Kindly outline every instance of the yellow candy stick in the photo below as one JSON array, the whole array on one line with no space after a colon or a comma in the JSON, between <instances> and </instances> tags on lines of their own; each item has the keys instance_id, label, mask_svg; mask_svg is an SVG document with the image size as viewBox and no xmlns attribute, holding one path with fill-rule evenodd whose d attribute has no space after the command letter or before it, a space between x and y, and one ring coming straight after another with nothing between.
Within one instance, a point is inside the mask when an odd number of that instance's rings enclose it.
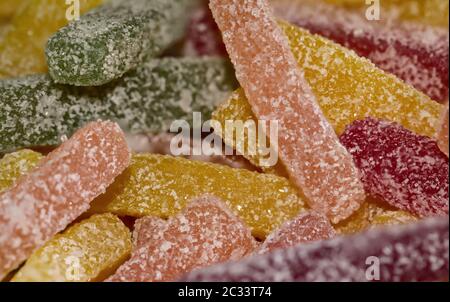
<instances>
[{"instance_id":1,"label":"yellow candy stick","mask_svg":"<svg viewBox=\"0 0 450 302\"><path fill-rule=\"evenodd\" d=\"M10 25L3 34L3 38L0 42L0 78L6 78L46 72L47 68L44 51L48 38L58 30L69 22L66 18L66 13L69 7L64 0L33 0L26 3L12 19ZM80 13L83 13L102 3L102 0L80 0Z\"/></svg>"},{"instance_id":2,"label":"yellow candy stick","mask_svg":"<svg viewBox=\"0 0 450 302\"><path fill-rule=\"evenodd\" d=\"M417 221L418 218L407 212L395 209L384 202L375 200L369 197L368 197L365 203L352 216L336 225L335 226L336 231L341 234L355 234L366 230L372 226L404 224L405 223Z\"/></svg>"},{"instance_id":3,"label":"yellow candy stick","mask_svg":"<svg viewBox=\"0 0 450 302\"><path fill-rule=\"evenodd\" d=\"M104 214L94 216L70 227L63 233L57 235L42 247L33 253L26 263L13 278L12 282L35 282L74 281L83 282L103 280L113 273L130 255L132 245L130 232L120 219L111 214Z\"/></svg>"},{"instance_id":4,"label":"yellow candy stick","mask_svg":"<svg viewBox=\"0 0 450 302\"><path fill-rule=\"evenodd\" d=\"M0 192L1 192L11 187L19 177L27 173L36 167L39 162L43 157L41 154L30 150L22 150L17 152L5 155L0 161Z\"/></svg>"},{"instance_id":5,"label":"yellow candy stick","mask_svg":"<svg viewBox=\"0 0 450 302\"><path fill-rule=\"evenodd\" d=\"M428 97L395 77L382 71L366 59L358 57L355 53L317 35L312 35L307 31L283 22L279 24L281 25L290 42L292 50L307 80L316 96L323 112L339 136L348 124L356 120L370 116L376 118L389 120L397 122L413 132L432 137L435 131L434 127L439 117L443 105L433 101ZM245 121L255 118L245 96L240 88L225 104L217 109L213 116L224 128L226 120L240 120ZM259 156L249 156L243 142L234 142L235 138L224 137L225 143L236 148L237 151L245 156L253 163L259 166Z\"/></svg>"},{"instance_id":6,"label":"yellow candy stick","mask_svg":"<svg viewBox=\"0 0 450 302\"><path fill-rule=\"evenodd\" d=\"M120 216L132 216L136 217L151 216L158 216L164 218L174 215L184 208L187 202L194 198L204 194L211 194L225 201L234 211L252 230L254 236L262 238L285 222L297 216L305 207L303 200L299 197L295 188L291 186L287 179L269 174L262 174L241 169L234 169L226 166L166 156L151 154L134 155L130 166L103 195L93 202L90 213L110 212Z\"/></svg>"}]
</instances>

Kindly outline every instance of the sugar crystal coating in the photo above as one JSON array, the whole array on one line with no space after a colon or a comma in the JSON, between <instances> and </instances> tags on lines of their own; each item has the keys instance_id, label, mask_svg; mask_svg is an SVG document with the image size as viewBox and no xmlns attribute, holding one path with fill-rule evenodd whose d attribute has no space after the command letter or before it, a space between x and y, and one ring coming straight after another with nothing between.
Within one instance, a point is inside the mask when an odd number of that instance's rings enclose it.
<instances>
[{"instance_id":1,"label":"sugar crystal coating","mask_svg":"<svg viewBox=\"0 0 450 302\"><path fill-rule=\"evenodd\" d=\"M354 234L362 232L374 226L407 224L418 221L417 217L408 212L396 209L385 202L386 201L377 200L370 196L368 196L365 203L351 216L345 220L334 226L338 234Z\"/></svg>"},{"instance_id":2,"label":"sugar crystal coating","mask_svg":"<svg viewBox=\"0 0 450 302\"><path fill-rule=\"evenodd\" d=\"M27 173L31 171L36 167L43 156L36 152L29 150L22 150L17 152L5 155L0 161L0 192L10 188L20 177Z\"/></svg>"},{"instance_id":3,"label":"sugar crystal coating","mask_svg":"<svg viewBox=\"0 0 450 302\"><path fill-rule=\"evenodd\" d=\"M104 279L129 257L131 250L131 234L127 227L115 216L111 214L93 216L70 227L61 234L55 236L32 254L25 264L15 275L11 281L15 282L80 282L99 281Z\"/></svg>"},{"instance_id":4,"label":"sugar crystal coating","mask_svg":"<svg viewBox=\"0 0 450 302\"><path fill-rule=\"evenodd\" d=\"M14 269L34 251L59 232L89 208L90 202L104 191L113 181L129 164L130 155L123 133L118 125L110 122L93 122L78 131L67 141L41 161L35 170L21 178L13 187L0 194L0 223L1 227L0 238L0 280L9 272Z\"/></svg>"},{"instance_id":5,"label":"sugar crystal coating","mask_svg":"<svg viewBox=\"0 0 450 302\"><path fill-rule=\"evenodd\" d=\"M128 71L137 67L144 59L160 55L165 49L183 36L189 7L192 2L188 0L112 0L58 31L47 43L46 53L50 76L58 83L80 86L95 86L104 84L120 77Z\"/></svg>"},{"instance_id":6,"label":"sugar crystal coating","mask_svg":"<svg viewBox=\"0 0 450 302\"><path fill-rule=\"evenodd\" d=\"M299 246L284 250L278 250L268 254L247 258L239 262L231 262L227 264L213 266L202 270L195 271L184 277L182 281L224 281L231 282L252 281L256 282L299 281L311 282L316 281L340 282L347 281L377 281L377 273L369 268L379 262L379 281L387 282L410 281L434 281L448 279L449 273L449 221L447 217L432 219L409 225L375 229L367 232L351 236L343 236L333 239Z\"/></svg>"},{"instance_id":7,"label":"sugar crystal coating","mask_svg":"<svg viewBox=\"0 0 450 302\"><path fill-rule=\"evenodd\" d=\"M363 119L368 116L398 122L406 128L418 134L434 137L436 125L439 119L443 106L433 101L426 96L392 76L385 73L378 69L369 61L358 57L352 52L336 44L316 35L312 35L305 30L285 23L280 23L290 41L292 50L297 59L299 66L305 70L305 76L316 96L325 116L334 128L337 134L341 134L346 126L359 119ZM213 118L217 120L224 126L227 120L256 120L251 107L242 89L239 89L221 106L213 114ZM255 165L260 166L260 156L250 155L244 147L247 140L239 141L225 137L225 143L235 148Z\"/></svg>"},{"instance_id":8,"label":"sugar crystal coating","mask_svg":"<svg viewBox=\"0 0 450 302\"><path fill-rule=\"evenodd\" d=\"M7 78L47 72L47 65L44 52L48 38L59 29L68 23L66 16L68 5L63 0L50 0L14 1L8 0L6 5L17 9L9 25L5 30L3 37L0 36L0 78ZM102 3L102 0L79 0L81 14L86 12Z\"/></svg>"},{"instance_id":9,"label":"sugar crystal coating","mask_svg":"<svg viewBox=\"0 0 450 302\"><path fill-rule=\"evenodd\" d=\"M396 208L404 210L421 217L440 215L448 215L449 181L448 177L449 165L447 156L440 151L435 141L427 137L417 135L395 123L368 118L360 121L356 121L347 127L340 139L352 155L356 164L361 171L363 182L368 193L377 198L384 200Z\"/></svg>"},{"instance_id":10,"label":"sugar crystal coating","mask_svg":"<svg viewBox=\"0 0 450 302\"><path fill-rule=\"evenodd\" d=\"M356 168L351 157L342 145L321 110L292 53L286 38L277 24L267 1L211 0L210 5L214 17L222 33L227 50L235 67L237 79L243 87L253 111L258 119L266 121L278 120L279 126L279 156L291 179L307 198L311 208L326 215L331 221L338 222L348 217L358 208L365 198L364 190Z\"/></svg>"},{"instance_id":11,"label":"sugar crystal coating","mask_svg":"<svg viewBox=\"0 0 450 302\"><path fill-rule=\"evenodd\" d=\"M193 112L200 112L206 121L217 104L226 98L236 86L232 68L225 60L213 58L165 58L150 60L118 80L104 86L84 88L54 84L46 75L41 75L10 80L0 81L0 148L0 152L9 152L22 147L60 145L62 137L68 137L77 129L89 122L99 119L108 119L119 123L125 131L133 133L158 133L168 131L173 120L180 119L191 121Z\"/></svg>"},{"instance_id":12,"label":"sugar crystal coating","mask_svg":"<svg viewBox=\"0 0 450 302\"><path fill-rule=\"evenodd\" d=\"M374 66L371 62L366 59L358 57L355 53L317 35L312 35L308 31L286 23L280 24L290 41L291 48L299 65L305 72L305 76L315 95L326 117L338 134L342 133L347 125L355 120L362 119L368 116L398 122L408 129L422 135L432 137L435 132L435 126L443 106L433 101L428 97L404 83L395 77L384 72ZM235 114L251 111L244 94L240 94L230 105L235 107Z\"/></svg>"},{"instance_id":13,"label":"sugar crystal coating","mask_svg":"<svg viewBox=\"0 0 450 302\"><path fill-rule=\"evenodd\" d=\"M168 226L167 221L158 217L154 216L147 216L136 220L134 225L133 236L133 252L144 246L149 242L156 239L160 238L162 231Z\"/></svg>"},{"instance_id":14,"label":"sugar crystal coating","mask_svg":"<svg viewBox=\"0 0 450 302\"><path fill-rule=\"evenodd\" d=\"M449 156L449 105L448 101L445 107L446 108L443 108L440 120L439 120L437 132L437 137L438 143L440 150L448 156Z\"/></svg>"},{"instance_id":15,"label":"sugar crystal coating","mask_svg":"<svg viewBox=\"0 0 450 302\"><path fill-rule=\"evenodd\" d=\"M134 217L155 216L167 218L176 214L184 208L189 200L203 194L211 194L221 199L249 226L256 237L262 238L285 222L294 218L306 207L303 200L287 179L273 175L254 172L243 169L236 169L221 165L189 160L183 158L150 154L137 154L132 157L131 164L116 180L106 193L93 202L90 212L95 213L110 212L120 216L130 216Z\"/></svg>"},{"instance_id":16,"label":"sugar crystal coating","mask_svg":"<svg viewBox=\"0 0 450 302\"><path fill-rule=\"evenodd\" d=\"M286 223L277 230L268 236L258 251L259 254L264 254L276 249L287 248L303 243L329 239L335 237L336 233L332 226L326 217L321 214L312 212L311 211L302 214L293 220Z\"/></svg>"},{"instance_id":17,"label":"sugar crystal coating","mask_svg":"<svg viewBox=\"0 0 450 302\"><path fill-rule=\"evenodd\" d=\"M393 74L427 95L432 99L441 102L447 100L448 96L449 35L447 29L438 28L422 25L386 21L384 14L385 6L383 2L383 20L367 20L364 13L360 11L352 11L314 1L281 0L273 3L275 12L278 16L315 34L319 34L355 51L358 55L369 59L380 69Z\"/></svg>"},{"instance_id":18,"label":"sugar crystal coating","mask_svg":"<svg viewBox=\"0 0 450 302\"><path fill-rule=\"evenodd\" d=\"M204 196L192 201L182 212L168 221L168 225L160 231L160 237L150 241L136 251L131 259L119 268L115 275L109 278L108 281L146 282L157 281L172 281L177 279L185 273L197 268L204 267L229 260L237 260L251 253L256 248L256 243L249 230L237 217L232 214L220 200L211 196Z\"/></svg>"}]
</instances>

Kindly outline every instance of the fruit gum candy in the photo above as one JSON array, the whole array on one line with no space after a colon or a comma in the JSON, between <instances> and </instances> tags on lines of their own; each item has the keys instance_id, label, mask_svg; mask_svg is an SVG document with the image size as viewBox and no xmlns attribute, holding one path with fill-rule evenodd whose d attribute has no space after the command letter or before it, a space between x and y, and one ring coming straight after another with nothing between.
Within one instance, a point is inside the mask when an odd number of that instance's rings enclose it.
<instances>
[{"instance_id":1,"label":"fruit gum candy","mask_svg":"<svg viewBox=\"0 0 450 302\"><path fill-rule=\"evenodd\" d=\"M397 225L406 224L419 221L417 217L405 211L398 210L383 201L377 200L369 196L368 196L365 203L351 216L347 219L334 226L338 234L354 234L365 231L373 226L388 225Z\"/></svg>"},{"instance_id":2,"label":"fruit gum candy","mask_svg":"<svg viewBox=\"0 0 450 302\"><path fill-rule=\"evenodd\" d=\"M0 193L13 186L14 183L23 175L29 172L37 166L40 161L43 157L42 155L36 152L29 150L22 150L17 152L5 155L0 161Z\"/></svg>"},{"instance_id":3,"label":"fruit gum candy","mask_svg":"<svg viewBox=\"0 0 450 302\"><path fill-rule=\"evenodd\" d=\"M416 281L434 281L448 279L449 273L449 222L448 217L430 219L405 226L377 228L366 232L351 236L341 236L330 240L303 245L284 250L278 250L268 254L250 257L238 262L231 262L192 272L185 276L181 281L196 282L202 281L215 282L221 281L234 282L273 282L282 281L286 282L301 281L305 282L320 281L334 282L353 281L363 282L372 281L393 282ZM376 270L368 270L376 264L379 269L379 276Z\"/></svg>"},{"instance_id":4,"label":"fruit gum candy","mask_svg":"<svg viewBox=\"0 0 450 302\"><path fill-rule=\"evenodd\" d=\"M119 268L117 272L106 281L146 282L157 281L172 281L180 278L183 274L196 268L204 267L229 260L237 260L253 252L256 246L256 242L250 233L249 229L216 198L211 196L204 196L194 200L179 214L169 219L167 226L159 231L159 237L149 241L133 253L132 258Z\"/></svg>"},{"instance_id":5,"label":"fruit gum candy","mask_svg":"<svg viewBox=\"0 0 450 302\"><path fill-rule=\"evenodd\" d=\"M188 201L202 194L211 194L223 200L250 228L254 236L263 239L269 233L280 226L285 222L298 216L305 208L303 200L287 179L273 175L254 172L242 169L236 169L216 164L188 160L183 158L151 154L137 154L132 157L130 166L124 171L108 189L105 194L96 199L92 204L90 213L99 213L110 212L119 216L130 216L134 217L155 216L167 218L176 214L182 210Z\"/></svg>"},{"instance_id":6,"label":"fruit gum candy","mask_svg":"<svg viewBox=\"0 0 450 302\"><path fill-rule=\"evenodd\" d=\"M165 229L167 225L167 221L158 217L154 216L147 216L138 219L135 221L133 233L133 252L141 247L145 246L145 244L153 240L160 238L161 231Z\"/></svg>"},{"instance_id":7,"label":"fruit gum candy","mask_svg":"<svg viewBox=\"0 0 450 302\"><path fill-rule=\"evenodd\" d=\"M63 229L89 208L90 202L96 197L101 194L128 165L130 158L130 154L123 133L118 125L110 122L94 122L77 131L72 137L41 161L36 169L23 177L11 188L0 194L0 223L3 229L0 238L0 280L10 271L14 269L34 251Z\"/></svg>"},{"instance_id":8,"label":"fruit gum candy","mask_svg":"<svg viewBox=\"0 0 450 302\"><path fill-rule=\"evenodd\" d=\"M336 236L335 231L326 217L318 213L315 213L310 211L302 214L293 220L286 223L268 236L258 251L259 254L264 254L276 249L287 248L303 243L330 239Z\"/></svg>"},{"instance_id":9,"label":"fruit gum candy","mask_svg":"<svg viewBox=\"0 0 450 302\"><path fill-rule=\"evenodd\" d=\"M437 132L437 139L439 147L443 153L445 153L448 157L449 155L449 104L447 101L445 108L443 108L440 120L439 120Z\"/></svg>"},{"instance_id":10,"label":"fruit gum candy","mask_svg":"<svg viewBox=\"0 0 450 302\"><path fill-rule=\"evenodd\" d=\"M69 84L77 86L97 86L105 84L117 79L130 70L136 68L146 59L158 56L167 48L182 37L184 33L191 0L111 0L78 20L61 29L49 39L46 49L46 55L50 75L55 82L63 84Z\"/></svg>"},{"instance_id":11,"label":"fruit gum candy","mask_svg":"<svg viewBox=\"0 0 450 302\"><path fill-rule=\"evenodd\" d=\"M364 189L357 169L349 153L340 143L338 138L323 114L290 49L288 41L277 24L267 1L260 1L212 0L210 6L214 17L222 33L226 47L236 71L237 78L243 87L255 115L262 121L279 121L279 141L277 145L280 159L294 185L305 195L311 208L326 215L334 224L348 217L359 208L365 197Z\"/></svg>"},{"instance_id":12,"label":"fruit gum candy","mask_svg":"<svg viewBox=\"0 0 450 302\"><path fill-rule=\"evenodd\" d=\"M48 39L52 35L59 29L68 23L66 16L68 5L63 0L37 0L21 2L8 0L9 3L16 3L19 8L5 31L3 38L0 41L0 79L47 72L47 64L45 56L45 47ZM80 13L82 14L97 6L103 2L102 0L80 0Z\"/></svg>"},{"instance_id":13,"label":"fruit gum candy","mask_svg":"<svg viewBox=\"0 0 450 302\"><path fill-rule=\"evenodd\" d=\"M357 57L354 53L334 43L316 35L311 35L307 31L285 23L280 24L290 40L294 55L296 56L300 67L305 70L305 76L311 87L325 115L339 136L347 126L356 120L363 119L367 116L398 122L406 128L418 134L434 137L435 133L435 127L444 106L433 101L426 96L392 76L376 68L372 63L365 59ZM252 110L242 89L239 89L223 104L213 113L213 118L221 123L223 129L227 120L256 120ZM245 134L244 139L237 143L234 138L225 137L224 140L227 145L236 147L237 151L256 165L261 166L260 162L261 156L249 155L244 147L244 141L248 141Z\"/></svg>"},{"instance_id":14,"label":"fruit gum candy","mask_svg":"<svg viewBox=\"0 0 450 302\"><path fill-rule=\"evenodd\" d=\"M382 1L382 18L384 19L405 22L415 22L427 25L448 28L449 24L449 0L391 0L389 1ZM362 8L366 11L368 7L363 0L324 0L327 2L333 4L341 5L345 7L356 9ZM365 13L363 11L359 13Z\"/></svg>"},{"instance_id":15,"label":"fruit gum candy","mask_svg":"<svg viewBox=\"0 0 450 302\"><path fill-rule=\"evenodd\" d=\"M400 209L421 217L448 215L449 205L449 181L448 177L449 169L448 157L440 151L435 141L427 137L418 135L392 122L367 118L367 119L355 122L348 126L340 138L343 144L353 156L355 163L361 171L362 180L367 193L374 197L385 201L395 208Z\"/></svg>"},{"instance_id":16,"label":"fruit gum candy","mask_svg":"<svg viewBox=\"0 0 450 302\"><path fill-rule=\"evenodd\" d=\"M112 273L129 257L131 250L131 235L129 230L120 219L111 214L102 214L93 216L70 227L61 234L56 235L30 256L26 263L15 275L11 281L15 282L84 282L101 281Z\"/></svg>"},{"instance_id":17,"label":"fruit gum candy","mask_svg":"<svg viewBox=\"0 0 450 302\"><path fill-rule=\"evenodd\" d=\"M227 98L236 85L232 67L224 59L212 58L164 58L148 60L136 69L128 73L120 79L109 84L99 87L77 87L55 84L47 75L38 75L15 79L0 81L0 101L3 105L0 109L0 152L10 152L24 147L47 146L59 145L63 137L68 137L77 129L89 122L101 119L108 119L119 123L123 129L129 133L161 133L169 130L172 121L180 119L192 122L193 112L201 112L203 118L208 119L218 103Z\"/></svg>"},{"instance_id":18,"label":"fruit gum candy","mask_svg":"<svg viewBox=\"0 0 450 302\"><path fill-rule=\"evenodd\" d=\"M438 28L416 24L400 24L383 20L369 20L359 11L351 11L331 5L327 5L316 1L299 1L285 0L273 2L275 14L282 19L336 42L343 46L353 50L360 56L369 59L379 68L398 77L427 95L434 100L442 103L448 99L449 87L448 88L449 36L448 29Z\"/></svg>"}]
</instances>

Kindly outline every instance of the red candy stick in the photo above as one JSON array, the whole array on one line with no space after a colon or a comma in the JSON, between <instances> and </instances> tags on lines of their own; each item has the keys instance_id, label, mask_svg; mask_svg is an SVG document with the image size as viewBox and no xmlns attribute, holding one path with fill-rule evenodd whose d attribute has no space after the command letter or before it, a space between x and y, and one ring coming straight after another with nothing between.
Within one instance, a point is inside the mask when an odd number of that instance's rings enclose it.
<instances>
[{"instance_id":1,"label":"red candy stick","mask_svg":"<svg viewBox=\"0 0 450 302\"><path fill-rule=\"evenodd\" d=\"M449 155L449 104L448 101L443 111L441 118L439 122L437 134L438 143L439 147L443 153L444 152L448 157Z\"/></svg>"},{"instance_id":2,"label":"red candy stick","mask_svg":"<svg viewBox=\"0 0 450 302\"><path fill-rule=\"evenodd\" d=\"M443 102L448 99L448 83L449 37L448 30L423 25L406 23L399 24L385 21L367 20L363 11L351 11L316 1L303 1L282 0L273 2L276 15L294 24L307 29L313 33L321 35L355 51L358 55L369 59L380 68L395 75L423 92L436 101Z\"/></svg>"},{"instance_id":3,"label":"red candy stick","mask_svg":"<svg viewBox=\"0 0 450 302\"><path fill-rule=\"evenodd\" d=\"M356 121L347 127L341 137L341 141L353 156L356 164L361 171L364 184L367 192L373 196L384 200L396 208L408 211L416 215L423 217L441 215L448 215L449 205L449 182L448 177L449 165L447 156L440 151L435 141L427 137L420 136L395 123L368 118L361 121Z\"/></svg>"},{"instance_id":4,"label":"red candy stick","mask_svg":"<svg viewBox=\"0 0 450 302\"><path fill-rule=\"evenodd\" d=\"M22 178L10 190L3 192L0 197L0 279L23 262L33 251L41 246L54 235L61 231L81 214L87 210L91 201L103 192L113 181L129 164L130 154L123 133L117 124L109 122L95 122L89 124L77 132L67 141L45 158L35 170Z\"/></svg>"},{"instance_id":5,"label":"red candy stick","mask_svg":"<svg viewBox=\"0 0 450 302\"><path fill-rule=\"evenodd\" d=\"M339 237L330 240L297 246L286 250L278 250L268 254L251 257L238 262L232 262L193 272L184 277L182 281L222 281L235 282L252 281L256 282L297 281L311 282L320 281L338 282L345 281L381 281L385 282L402 281L436 281L449 279L449 218L434 218L419 223L399 227L374 229L367 232L352 236Z\"/></svg>"},{"instance_id":6,"label":"red candy stick","mask_svg":"<svg viewBox=\"0 0 450 302\"><path fill-rule=\"evenodd\" d=\"M335 237L336 235L335 231L327 219L327 218L320 214L312 212L308 212L301 215L295 219L285 224L279 229L268 236L258 252L260 255L276 249L291 247L301 243L305 243L315 241L329 239Z\"/></svg>"},{"instance_id":7,"label":"red candy stick","mask_svg":"<svg viewBox=\"0 0 450 302\"><path fill-rule=\"evenodd\" d=\"M184 209L182 213L170 219L157 235L153 235L153 239L135 251L131 259L119 268L115 275L109 278L108 281L142 282L175 280L185 273L194 269L229 260L237 260L252 252L256 248L256 243L248 228L217 199L208 195L193 201Z\"/></svg>"},{"instance_id":8,"label":"red candy stick","mask_svg":"<svg viewBox=\"0 0 450 302\"><path fill-rule=\"evenodd\" d=\"M279 155L293 182L304 193L313 209L326 215L332 222L336 223L348 217L359 208L365 197L363 186L359 178L359 174L350 155L340 143L333 129L324 116L290 49L287 39L277 24L267 1L263 0L210 0L210 7L221 31L230 57L235 67L237 77L245 91L253 111L259 120L279 121Z\"/></svg>"}]
</instances>

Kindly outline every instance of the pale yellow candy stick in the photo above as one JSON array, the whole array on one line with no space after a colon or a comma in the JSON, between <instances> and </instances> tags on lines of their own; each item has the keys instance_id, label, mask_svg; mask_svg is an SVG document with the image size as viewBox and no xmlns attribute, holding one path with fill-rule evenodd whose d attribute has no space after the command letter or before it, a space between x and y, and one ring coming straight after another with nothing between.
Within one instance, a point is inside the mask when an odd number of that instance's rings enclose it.
<instances>
[{"instance_id":1,"label":"pale yellow candy stick","mask_svg":"<svg viewBox=\"0 0 450 302\"><path fill-rule=\"evenodd\" d=\"M111 214L103 214L94 216L70 227L64 232L55 236L47 243L32 254L26 263L13 278L12 282L61 282L72 281L83 282L104 280L118 268L129 256L131 252L131 233L119 218Z\"/></svg>"}]
</instances>

